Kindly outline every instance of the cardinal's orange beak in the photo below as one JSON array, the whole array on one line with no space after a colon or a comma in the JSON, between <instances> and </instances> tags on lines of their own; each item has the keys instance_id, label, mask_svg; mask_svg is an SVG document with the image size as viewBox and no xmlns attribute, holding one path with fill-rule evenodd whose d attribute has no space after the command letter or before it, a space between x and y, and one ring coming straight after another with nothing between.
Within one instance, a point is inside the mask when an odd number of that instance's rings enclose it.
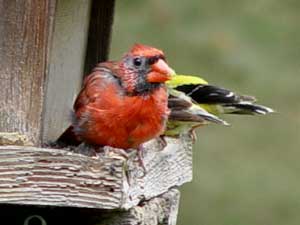
<instances>
[{"instance_id":1,"label":"cardinal's orange beak","mask_svg":"<svg viewBox=\"0 0 300 225\"><path fill-rule=\"evenodd\" d=\"M171 79L171 76L175 74L175 71L171 68L168 65L163 59L159 59L158 61L151 66L152 70L147 76L147 81L150 83L161 83L166 82L166 81Z\"/></svg>"}]
</instances>

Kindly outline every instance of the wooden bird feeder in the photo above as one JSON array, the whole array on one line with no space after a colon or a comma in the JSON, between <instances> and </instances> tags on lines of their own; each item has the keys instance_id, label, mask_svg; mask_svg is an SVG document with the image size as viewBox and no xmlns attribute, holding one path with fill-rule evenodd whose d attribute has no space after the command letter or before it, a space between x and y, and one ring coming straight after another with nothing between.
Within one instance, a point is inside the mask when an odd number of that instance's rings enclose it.
<instances>
[{"instance_id":1,"label":"wooden bird feeder","mask_svg":"<svg viewBox=\"0 0 300 225\"><path fill-rule=\"evenodd\" d=\"M146 177L141 175L142 170L136 161L136 151L127 152L107 147L101 153L91 156L83 154L84 148L73 151L66 149L43 148L44 144L55 140L69 124L69 114L75 97L79 91L84 74L87 74L96 63L107 59L109 48L115 1L108 0L0 0L0 168L0 218L3 224L20 224L31 225L40 224L121 225L175 225L176 221L179 199L178 187L192 179L192 162L191 139L183 136L178 139L167 139L168 145L163 150L158 139L147 142L144 153L144 161L147 171Z\"/></svg>"}]
</instances>

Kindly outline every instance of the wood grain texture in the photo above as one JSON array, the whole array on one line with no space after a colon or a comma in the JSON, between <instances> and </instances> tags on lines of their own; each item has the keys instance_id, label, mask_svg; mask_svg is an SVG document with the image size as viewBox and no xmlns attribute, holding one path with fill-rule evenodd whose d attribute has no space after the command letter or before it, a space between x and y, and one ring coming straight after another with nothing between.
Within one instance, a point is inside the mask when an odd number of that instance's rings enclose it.
<instances>
[{"instance_id":1,"label":"wood grain texture","mask_svg":"<svg viewBox=\"0 0 300 225\"><path fill-rule=\"evenodd\" d=\"M51 38L53 20L53 16L55 11L55 0L0 0L0 97L0 132L16 132L26 135L36 144L39 142L41 125L41 119L43 100L44 78L47 71L47 65L49 45Z\"/></svg>"},{"instance_id":2,"label":"wood grain texture","mask_svg":"<svg viewBox=\"0 0 300 225\"><path fill-rule=\"evenodd\" d=\"M43 121L43 130L42 132L43 142L54 141L70 123L70 116L74 99L79 91L81 86L83 74L89 23L90 17L90 12L91 0L57 0L57 6L55 18L55 22L49 69L49 75L47 78L47 88L45 98Z\"/></svg>"},{"instance_id":3,"label":"wood grain texture","mask_svg":"<svg viewBox=\"0 0 300 225\"><path fill-rule=\"evenodd\" d=\"M128 209L138 205L141 201L150 199L163 193L167 192L170 188L179 186L186 182L191 181L192 175L191 140L186 137L182 137L179 139L168 139L168 145L164 150L157 151L159 143L155 140L148 143L144 151L144 161L147 171L146 176L141 177L141 169L136 161L136 151L125 153L119 149L115 149L105 146L104 151L92 157L64 150L14 146L0 146L0 203L58 206L73 207L107 209Z\"/></svg>"},{"instance_id":4,"label":"wood grain texture","mask_svg":"<svg viewBox=\"0 0 300 225\"><path fill-rule=\"evenodd\" d=\"M111 0L107 1L103 0L92 0L91 17L89 26L89 30L87 50L85 64L85 74L88 75L98 62L106 61L108 58L109 48L110 44L113 19L115 4L115 0Z\"/></svg>"}]
</instances>

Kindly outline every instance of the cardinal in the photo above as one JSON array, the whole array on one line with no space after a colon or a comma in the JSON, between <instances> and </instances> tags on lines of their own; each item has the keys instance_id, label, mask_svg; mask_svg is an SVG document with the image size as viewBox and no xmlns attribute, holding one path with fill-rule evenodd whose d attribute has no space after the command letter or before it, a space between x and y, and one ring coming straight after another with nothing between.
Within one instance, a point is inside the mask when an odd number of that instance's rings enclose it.
<instances>
[{"instance_id":1,"label":"cardinal","mask_svg":"<svg viewBox=\"0 0 300 225\"><path fill-rule=\"evenodd\" d=\"M165 82L171 79L171 75L175 73L167 64L163 51L152 47L139 44L135 44L129 52L122 57L120 61L109 61L98 64L93 70L91 74L86 77L83 83L83 86L75 101L73 108L74 113L72 123L58 139L57 143L61 145L78 145L82 142L95 146L109 146L124 149L134 148L139 149L143 143L160 135L164 132L167 119L169 114L168 103L168 94L165 86Z\"/></svg>"}]
</instances>

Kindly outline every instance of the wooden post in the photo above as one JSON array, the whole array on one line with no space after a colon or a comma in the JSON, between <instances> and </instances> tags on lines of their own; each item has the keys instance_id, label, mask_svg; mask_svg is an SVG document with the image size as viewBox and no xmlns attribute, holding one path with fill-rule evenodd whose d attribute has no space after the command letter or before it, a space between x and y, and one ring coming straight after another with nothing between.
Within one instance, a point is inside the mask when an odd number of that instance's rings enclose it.
<instances>
[{"instance_id":1,"label":"wooden post","mask_svg":"<svg viewBox=\"0 0 300 225\"><path fill-rule=\"evenodd\" d=\"M192 179L192 159L190 138L183 135L177 139L167 138L167 148L162 149L161 143L156 139L145 144L144 158L147 174L143 176L142 170L137 162L136 150L124 152L124 150L105 147L103 152L93 156L85 155L87 148L80 146L75 149L64 149L42 148L42 144L55 140L69 123L68 118L75 96L79 91L84 73L88 73L96 63L107 59L113 18L115 1L81 0L0 0L0 155L0 221L8 220L10 224L41 224L128 225L140 224L149 225L175 225L179 199L179 191L175 188Z\"/></svg>"},{"instance_id":2,"label":"wooden post","mask_svg":"<svg viewBox=\"0 0 300 225\"><path fill-rule=\"evenodd\" d=\"M27 136L30 141L37 145L40 141L42 125L43 98L45 90L45 77L47 76L49 53L53 27L53 21L55 10L55 0L24 0L20 1L14 0L0 0L0 81L0 132L15 132Z\"/></svg>"},{"instance_id":3,"label":"wooden post","mask_svg":"<svg viewBox=\"0 0 300 225\"><path fill-rule=\"evenodd\" d=\"M81 86L83 76L84 64L88 33L88 29L91 1L89 0L58 0L57 3L55 19L55 26L52 45L50 61L49 62L49 74L47 82L47 89L45 95L45 103L43 119L42 142L54 141L70 123L70 115L74 99L79 91Z\"/></svg>"}]
</instances>

